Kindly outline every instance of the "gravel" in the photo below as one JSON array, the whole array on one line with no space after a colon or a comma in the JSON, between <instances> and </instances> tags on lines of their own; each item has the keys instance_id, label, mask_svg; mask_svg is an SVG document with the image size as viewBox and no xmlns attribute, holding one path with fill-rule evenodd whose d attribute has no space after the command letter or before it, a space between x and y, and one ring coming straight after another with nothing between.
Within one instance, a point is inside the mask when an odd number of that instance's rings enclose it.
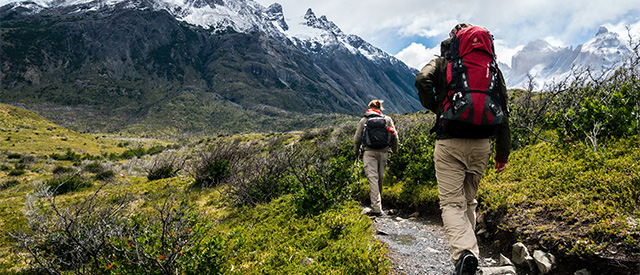
<instances>
[{"instance_id":1,"label":"gravel","mask_svg":"<svg viewBox=\"0 0 640 275\"><path fill-rule=\"evenodd\" d=\"M453 274L454 270L454 264L450 257L450 251L440 217L423 217L416 214L405 216L399 215L390 210L388 214L373 218L372 226L376 233L376 238L381 242L386 244L388 248L387 256L393 264L392 269L393 274L418 275L432 274L436 275ZM485 250L481 247L480 267L498 266L498 255L492 255L490 251Z\"/></svg>"}]
</instances>

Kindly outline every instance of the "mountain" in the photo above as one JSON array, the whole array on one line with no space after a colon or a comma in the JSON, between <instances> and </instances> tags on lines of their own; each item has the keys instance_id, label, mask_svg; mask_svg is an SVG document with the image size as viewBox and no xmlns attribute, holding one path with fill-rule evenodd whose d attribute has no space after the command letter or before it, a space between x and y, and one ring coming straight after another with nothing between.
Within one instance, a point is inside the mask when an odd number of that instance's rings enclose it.
<instances>
[{"instance_id":1,"label":"mountain","mask_svg":"<svg viewBox=\"0 0 640 275\"><path fill-rule=\"evenodd\" d=\"M415 70L356 36L346 34L324 16L318 17L310 10L294 22L287 22L279 4L264 7L251 0L55 0L11 3L0 8L0 83L0 101L34 110L55 122L75 130L98 131L123 130L146 133L176 133L187 132L220 133L252 131L282 131L306 128L332 114L360 114L371 99L384 99L387 111L400 113L417 111L421 108L413 85Z\"/></svg>"},{"instance_id":2,"label":"mountain","mask_svg":"<svg viewBox=\"0 0 640 275\"><path fill-rule=\"evenodd\" d=\"M542 89L545 83L552 84L570 78L572 70L577 70L589 68L594 71L605 71L619 66L626 56L632 53L628 43L616 33L610 31L604 27L601 27L594 38L576 47L556 47L543 40L538 40L530 42L520 51L513 56L511 67L504 71L507 86L511 88L526 88L528 81L528 75L533 76L536 84L536 89Z\"/></svg>"}]
</instances>

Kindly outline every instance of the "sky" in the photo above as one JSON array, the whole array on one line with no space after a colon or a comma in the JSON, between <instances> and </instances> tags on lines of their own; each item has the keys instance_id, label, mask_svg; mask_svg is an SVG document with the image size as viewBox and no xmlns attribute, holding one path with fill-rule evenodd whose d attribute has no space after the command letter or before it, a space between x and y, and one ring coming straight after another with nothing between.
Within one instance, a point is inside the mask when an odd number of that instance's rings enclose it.
<instances>
[{"instance_id":1,"label":"sky","mask_svg":"<svg viewBox=\"0 0 640 275\"><path fill-rule=\"evenodd\" d=\"M439 0L253 0L266 7L276 2L281 4L286 19L302 17L310 7L318 17L323 15L332 21L346 33L360 36L368 42L403 61L409 66L419 69L438 53L440 41L448 37L448 33L455 24L462 22L485 27L494 35L497 55L500 62L511 65L511 57L531 41L543 39L555 46L576 46L582 44L595 36L601 25L627 36L626 26L630 27L634 36L640 37L640 2L636 0L489 0L482 1L470 0L443 1ZM17 0L0 0L0 6L5 4Z\"/></svg>"},{"instance_id":2,"label":"sky","mask_svg":"<svg viewBox=\"0 0 640 275\"><path fill-rule=\"evenodd\" d=\"M498 60L510 66L511 57L531 41L543 39L555 46L576 46L582 44L595 36L600 26L604 26L611 30L627 35L626 26L632 27L633 36L640 36L640 2L636 0L489 0L482 1L470 0L443 1L439 0L255 0L266 7L276 2L282 4L285 19L303 16L310 7L318 17L324 15L346 33L358 35L375 46L405 62L409 66L419 69L438 53L440 41L448 37L448 33L455 24L462 22L485 27L494 35Z\"/></svg>"}]
</instances>

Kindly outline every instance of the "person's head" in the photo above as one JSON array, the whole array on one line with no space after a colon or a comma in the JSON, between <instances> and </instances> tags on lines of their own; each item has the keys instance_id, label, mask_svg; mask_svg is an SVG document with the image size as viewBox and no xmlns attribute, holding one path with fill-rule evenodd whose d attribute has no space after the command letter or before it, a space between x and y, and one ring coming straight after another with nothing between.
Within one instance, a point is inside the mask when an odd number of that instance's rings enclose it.
<instances>
[{"instance_id":1,"label":"person's head","mask_svg":"<svg viewBox=\"0 0 640 275\"><path fill-rule=\"evenodd\" d=\"M456 35L458 31L459 31L465 28L471 27L472 25L468 23L458 23L457 25L453 27L449 34L449 37L452 37Z\"/></svg>"},{"instance_id":2,"label":"person's head","mask_svg":"<svg viewBox=\"0 0 640 275\"><path fill-rule=\"evenodd\" d=\"M381 111L385 109L382 107L383 100L373 100L368 104L369 108Z\"/></svg>"}]
</instances>

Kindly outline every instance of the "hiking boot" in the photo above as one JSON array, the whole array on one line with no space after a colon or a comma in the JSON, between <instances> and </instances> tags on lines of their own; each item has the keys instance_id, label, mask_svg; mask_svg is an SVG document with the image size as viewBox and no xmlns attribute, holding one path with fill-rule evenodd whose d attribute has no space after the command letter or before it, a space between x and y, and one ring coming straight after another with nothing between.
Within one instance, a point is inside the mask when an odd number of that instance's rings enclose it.
<instances>
[{"instance_id":1,"label":"hiking boot","mask_svg":"<svg viewBox=\"0 0 640 275\"><path fill-rule=\"evenodd\" d=\"M374 212L372 211L366 214L371 217L380 217L384 214L380 212Z\"/></svg>"},{"instance_id":2,"label":"hiking boot","mask_svg":"<svg viewBox=\"0 0 640 275\"><path fill-rule=\"evenodd\" d=\"M478 264L478 260L472 252L466 250L462 252L462 253L456 263L455 268L455 275L474 275L476 272Z\"/></svg>"}]
</instances>

